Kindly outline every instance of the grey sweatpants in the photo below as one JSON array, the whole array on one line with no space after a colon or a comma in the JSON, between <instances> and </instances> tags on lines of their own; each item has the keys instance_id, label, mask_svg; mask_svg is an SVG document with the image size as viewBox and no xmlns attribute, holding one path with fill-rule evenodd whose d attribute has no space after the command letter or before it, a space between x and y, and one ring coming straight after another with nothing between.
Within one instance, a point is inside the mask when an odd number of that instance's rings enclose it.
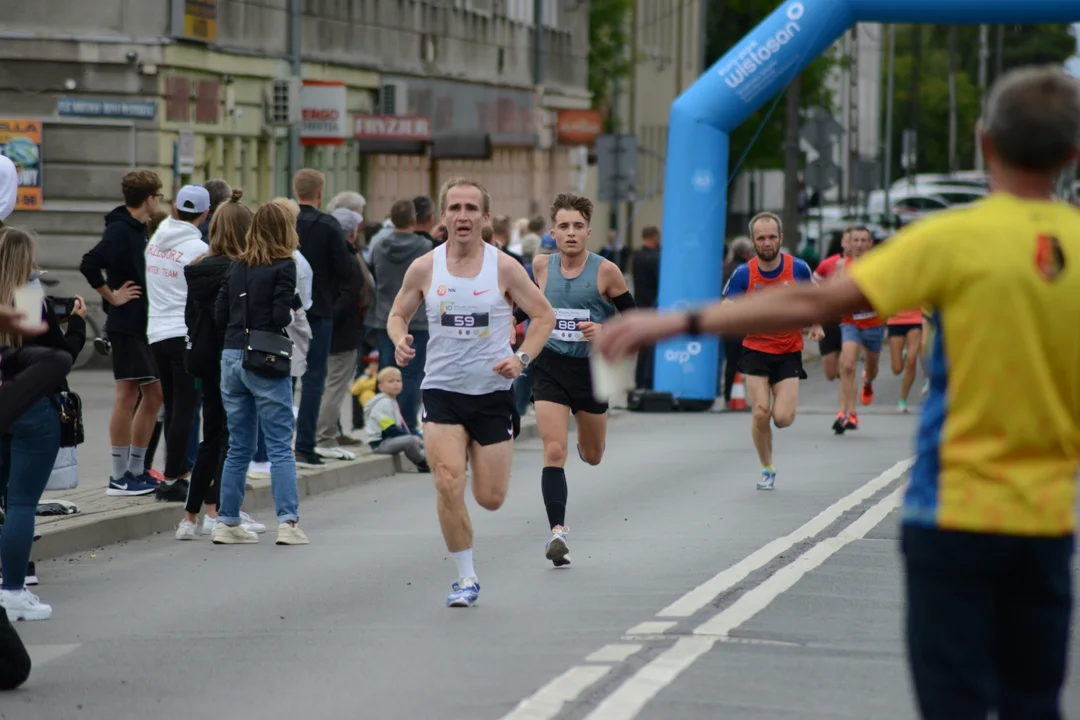
<instances>
[{"instance_id":1,"label":"grey sweatpants","mask_svg":"<svg viewBox=\"0 0 1080 720\"><path fill-rule=\"evenodd\" d=\"M327 375L318 418L316 443L317 447L338 447L339 424L343 402L355 375L357 350L343 352L331 354L328 361Z\"/></svg>"},{"instance_id":2,"label":"grey sweatpants","mask_svg":"<svg viewBox=\"0 0 1080 720\"><path fill-rule=\"evenodd\" d=\"M426 461L426 455L424 450L418 442L416 437L410 434L393 437L383 440L373 452L376 454L384 454L395 455L399 453L404 452L406 456L413 464L418 465Z\"/></svg>"}]
</instances>

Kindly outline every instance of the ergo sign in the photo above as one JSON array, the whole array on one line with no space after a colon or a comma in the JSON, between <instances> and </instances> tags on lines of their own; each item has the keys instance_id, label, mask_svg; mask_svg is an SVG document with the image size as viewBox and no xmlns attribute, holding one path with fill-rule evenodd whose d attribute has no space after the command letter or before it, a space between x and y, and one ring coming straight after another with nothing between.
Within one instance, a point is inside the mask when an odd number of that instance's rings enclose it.
<instances>
[{"instance_id":1,"label":"ergo sign","mask_svg":"<svg viewBox=\"0 0 1080 720\"><path fill-rule=\"evenodd\" d=\"M348 133L347 91L344 82L304 80L301 91L301 139L303 144L312 145L343 144Z\"/></svg>"}]
</instances>

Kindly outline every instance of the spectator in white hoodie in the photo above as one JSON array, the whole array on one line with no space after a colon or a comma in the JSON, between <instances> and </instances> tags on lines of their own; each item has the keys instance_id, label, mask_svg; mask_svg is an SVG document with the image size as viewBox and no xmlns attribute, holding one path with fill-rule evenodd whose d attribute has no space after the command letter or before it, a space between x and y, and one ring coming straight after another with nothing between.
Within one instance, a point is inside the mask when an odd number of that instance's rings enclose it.
<instances>
[{"instance_id":1,"label":"spectator in white hoodie","mask_svg":"<svg viewBox=\"0 0 1080 720\"><path fill-rule=\"evenodd\" d=\"M210 207L210 195L202 186L187 185L177 193L173 216L163 221L146 247L146 290L149 303L147 335L151 350L161 381L164 403L164 424L166 457L164 479L155 492L158 499L173 502L185 502L188 486L187 448L197 406L196 381L186 370L184 362L187 340L187 328L185 316L187 285L184 268L209 250L199 228L208 215Z\"/></svg>"}]
</instances>

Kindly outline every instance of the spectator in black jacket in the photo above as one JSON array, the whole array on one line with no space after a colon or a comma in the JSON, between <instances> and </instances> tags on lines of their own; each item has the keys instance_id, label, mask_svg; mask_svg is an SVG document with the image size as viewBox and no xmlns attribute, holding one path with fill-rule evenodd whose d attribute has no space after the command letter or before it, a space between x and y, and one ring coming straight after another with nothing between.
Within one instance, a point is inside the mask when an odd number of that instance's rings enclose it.
<instances>
[{"instance_id":1,"label":"spectator in black jacket","mask_svg":"<svg viewBox=\"0 0 1080 720\"><path fill-rule=\"evenodd\" d=\"M307 366L303 376L297 422L295 454L297 464L303 467L319 467L324 464L315 450L318 420L325 388L334 322L334 309L340 297L347 292L357 271L343 231L338 221L318 209L323 201L325 179L322 173L311 169L302 169L294 176L293 189L301 208L296 224L301 252L313 270L312 307L306 312L312 335L306 358Z\"/></svg>"},{"instance_id":2,"label":"spectator in black jacket","mask_svg":"<svg viewBox=\"0 0 1080 720\"><path fill-rule=\"evenodd\" d=\"M65 380L52 387L52 392L39 399L14 422L0 444L0 496L5 497L6 518L0 540L0 563L3 567L3 579L0 585L0 606L11 620L45 620L51 617L52 609L25 588L25 581L34 534L36 509L48 481L60 448L61 432L57 395L68 388ZM18 287L37 281L34 275L34 239L28 232L14 228L4 228L0 233L0 305L10 305ZM85 344L85 302L76 297L65 331L49 302L38 310L38 318L47 324L46 333L34 338L22 338L5 334L0 336L0 346L16 346L25 343L69 352L73 362Z\"/></svg>"},{"instance_id":3,"label":"spectator in black jacket","mask_svg":"<svg viewBox=\"0 0 1080 720\"><path fill-rule=\"evenodd\" d=\"M635 298L639 307L648 308L656 307L658 299L660 251L660 230L654 226L648 226L642 229L642 246L634 254L632 260L632 275ZM636 369L636 387L640 389L652 389L654 380L654 366L655 346L649 346L639 351Z\"/></svg>"},{"instance_id":4,"label":"spectator in black jacket","mask_svg":"<svg viewBox=\"0 0 1080 720\"><path fill-rule=\"evenodd\" d=\"M273 201L260 207L253 217L244 252L230 268L215 303L215 325L222 342L220 390L227 418L229 444L221 481L219 513L211 540L216 544L245 544L258 542L258 534L245 527L241 509L245 494L247 470L255 452L257 428L264 434L271 467L271 488L278 522L277 545L305 545L310 541L297 525L299 504L295 461L291 446L294 427L292 382L287 367L283 375L272 375L244 368L245 350L249 344L249 330L288 336L285 330L292 321L294 309L302 307L297 292L297 266L292 254L299 244L291 212Z\"/></svg>"},{"instance_id":5,"label":"spectator in black jacket","mask_svg":"<svg viewBox=\"0 0 1080 720\"><path fill-rule=\"evenodd\" d=\"M160 383L147 338L147 303L142 291L145 286L145 251L148 241L146 224L158 209L162 184L158 176L149 170L135 170L126 174L122 180L123 204L106 215L106 228L100 242L83 257L80 270L89 283L105 300L107 313L105 328L112 346L111 357L116 387L116 396L110 426L113 467L106 494L116 496L143 495L155 492L156 484L147 473L144 461L163 399Z\"/></svg>"},{"instance_id":6,"label":"spectator in black jacket","mask_svg":"<svg viewBox=\"0 0 1080 720\"><path fill-rule=\"evenodd\" d=\"M361 298L364 288L364 276L358 255L357 238L363 219L361 215L349 209L339 208L331 214L342 225L352 256L351 261L355 267L353 279L339 296L334 308L334 321L326 384L319 415L316 453L322 458L351 460L356 458L354 453L341 447L341 433L339 427L342 406L356 372L357 349L360 341L361 315Z\"/></svg>"}]
</instances>

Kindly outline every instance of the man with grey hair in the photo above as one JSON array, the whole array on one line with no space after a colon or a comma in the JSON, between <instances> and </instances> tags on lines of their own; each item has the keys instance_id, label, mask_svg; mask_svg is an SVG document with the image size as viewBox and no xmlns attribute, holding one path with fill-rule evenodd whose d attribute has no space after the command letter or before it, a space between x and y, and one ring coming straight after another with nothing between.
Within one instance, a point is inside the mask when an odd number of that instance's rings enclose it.
<instances>
[{"instance_id":1,"label":"man with grey hair","mask_svg":"<svg viewBox=\"0 0 1080 720\"><path fill-rule=\"evenodd\" d=\"M358 444L340 430L341 409L355 374L357 350L360 339L361 300L364 289L364 277L357 254L359 250L357 237L363 220L362 215L346 207L339 207L329 213L342 227L354 267L351 281L336 298L333 309L333 326L325 387L322 398L318 417L315 452L323 459L355 460L355 453L341 447L342 444Z\"/></svg>"},{"instance_id":2,"label":"man with grey hair","mask_svg":"<svg viewBox=\"0 0 1080 720\"><path fill-rule=\"evenodd\" d=\"M360 193L353 191L344 191L334 196L329 203L327 207L327 212L333 215L335 210L343 208L353 211L361 216L361 221L366 208L366 199Z\"/></svg>"},{"instance_id":3,"label":"man with grey hair","mask_svg":"<svg viewBox=\"0 0 1080 720\"><path fill-rule=\"evenodd\" d=\"M922 412L915 460L903 500L901 543L905 567L907 656L922 717L932 720L987 717L1059 719L1067 665L1071 615L1077 469L1080 464L1080 276L1080 210L1053 200L1055 178L1080 155L1080 84L1057 67L1027 67L1007 72L994 84L978 134L990 178L991 195L976 204L939 213L908 226L825 283L790 286L737 303L687 312L618 317L607 326L597 349L610 360L627 354L641 344L680 334L774 332L872 309L884 317L916 306L931 310L930 391Z\"/></svg>"}]
</instances>

